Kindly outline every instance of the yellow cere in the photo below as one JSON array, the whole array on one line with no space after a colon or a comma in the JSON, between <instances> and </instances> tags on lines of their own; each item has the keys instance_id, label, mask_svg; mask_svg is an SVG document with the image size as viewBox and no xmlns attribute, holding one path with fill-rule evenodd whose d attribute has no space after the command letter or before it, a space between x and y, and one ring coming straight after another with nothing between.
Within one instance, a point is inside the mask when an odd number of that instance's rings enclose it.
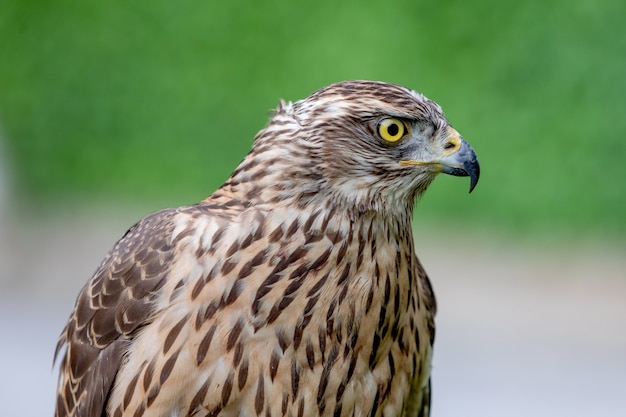
<instances>
[{"instance_id":1,"label":"yellow cere","mask_svg":"<svg viewBox=\"0 0 626 417\"><path fill-rule=\"evenodd\" d=\"M447 138L445 152L444 150L443 157L448 156L458 151L461 146L461 138L459 133L453 128L449 128L449 133Z\"/></svg>"}]
</instances>

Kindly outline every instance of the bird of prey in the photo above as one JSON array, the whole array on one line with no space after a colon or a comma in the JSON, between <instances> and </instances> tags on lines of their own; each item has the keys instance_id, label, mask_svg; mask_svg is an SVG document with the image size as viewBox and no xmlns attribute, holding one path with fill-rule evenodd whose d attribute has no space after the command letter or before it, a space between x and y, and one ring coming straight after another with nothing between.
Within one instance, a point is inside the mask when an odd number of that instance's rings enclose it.
<instances>
[{"instance_id":1,"label":"bird of prey","mask_svg":"<svg viewBox=\"0 0 626 417\"><path fill-rule=\"evenodd\" d=\"M136 417L205 416L428 416L430 407L430 372L436 304L428 277L415 254L411 223L414 204L439 172L470 177L470 192L479 180L479 165L474 151L447 121L438 105L420 94L401 86L371 81L351 81L332 84L295 103L281 101L266 127L256 135L252 149L219 190L195 205L163 210L139 220L113 247L78 296L72 313L59 340L55 356L62 354L56 406L56 417L132 416Z\"/></svg>"}]
</instances>

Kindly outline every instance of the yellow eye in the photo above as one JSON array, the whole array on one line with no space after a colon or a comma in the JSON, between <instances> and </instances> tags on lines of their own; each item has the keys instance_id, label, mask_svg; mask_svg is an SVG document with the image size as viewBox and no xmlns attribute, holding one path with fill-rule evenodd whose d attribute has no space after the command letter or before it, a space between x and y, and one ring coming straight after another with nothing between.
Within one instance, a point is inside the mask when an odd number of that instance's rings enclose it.
<instances>
[{"instance_id":1,"label":"yellow eye","mask_svg":"<svg viewBox=\"0 0 626 417\"><path fill-rule=\"evenodd\" d=\"M394 118L386 118L381 121L378 125L378 132L381 138L387 142L391 143L395 143L399 141L404 138L408 130L404 122L398 119Z\"/></svg>"}]
</instances>

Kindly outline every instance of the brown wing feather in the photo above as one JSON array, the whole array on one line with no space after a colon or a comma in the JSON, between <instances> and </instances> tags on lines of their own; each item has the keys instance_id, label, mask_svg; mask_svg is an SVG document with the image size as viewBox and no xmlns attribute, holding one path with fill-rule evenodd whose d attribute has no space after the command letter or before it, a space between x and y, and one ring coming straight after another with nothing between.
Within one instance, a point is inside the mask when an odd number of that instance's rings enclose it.
<instances>
[{"instance_id":1,"label":"brown wing feather","mask_svg":"<svg viewBox=\"0 0 626 417\"><path fill-rule=\"evenodd\" d=\"M152 307L155 296L167 278L168 266L175 253L170 242L174 226L172 219L178 209L168 209L149 215L130 228L109 253L95 273L81 291L68 322L58 341L55 358L65 346L67 350L61 361L55 416L60 417L89 417L106 415L106 402L127 347L139 328L151 322L154 312Z\"/></svg>"}]
</instances>

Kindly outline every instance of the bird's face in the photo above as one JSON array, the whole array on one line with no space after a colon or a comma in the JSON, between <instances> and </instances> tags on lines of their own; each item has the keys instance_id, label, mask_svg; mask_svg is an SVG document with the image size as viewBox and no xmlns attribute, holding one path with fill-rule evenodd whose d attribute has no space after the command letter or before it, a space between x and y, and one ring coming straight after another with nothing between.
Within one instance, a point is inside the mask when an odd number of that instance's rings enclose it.
<instances>
[{"instance_id":1,"label":"bird's face","mask_svg":"<svg viewBox=\"0 0 626 417\"><path fill-rule=\"evenodd\" d=\"M360 213L368 211L407 216L411 213L415 199L423 193L438 173L470 177L470 192L475 186L479 177L479 165L474 151L449 124L438 105L412 90L386 83L367 81L350 81L330 85L295 103L281 103L266 128L257 135L251 152L240 165L227 183L233 192L243 193L245 200L254 205L266 203L305 206L312 204L336 205Z\"/></svg>"},{"instance_id":2,"label":"bird's face","mask_svg":"<svg viewBox=\"0 0 626 417\"><path fill-rule=\"evenodd\" d=\"M470 194L478 182L480 170L475 152L456 130L447 124L441 127L437 128L419 121L407 121L391 117L382 119L378 126L378 135L392 146L399 141L403 141L405 145L399 144L401 154L398 163L402 166L428 174L436 175L441 172L456 176L470 176ZM403 133L404 137L399 136Z\"/></svg>"},{"instance_id":3,"label":"bird's face","mask_svg":"<svg viewBox=\"0 0 626 417\"><path fill-rule=\"evenodd\" d=\"M307 98L293 105L293 116L300 126L299 140L317 145L315 153L322 175L326 178L328 189L341 199L364 209L388 209L391 204L412 205L415 198L422 194L438 173L470 177L470 192L474 189L479 177L479 165L474 151L458 132L449 125L438 105L419 94L405 88L389 84L366 81L353 81L335 84L318 91Z\"/></svg>"}]
</instances>

